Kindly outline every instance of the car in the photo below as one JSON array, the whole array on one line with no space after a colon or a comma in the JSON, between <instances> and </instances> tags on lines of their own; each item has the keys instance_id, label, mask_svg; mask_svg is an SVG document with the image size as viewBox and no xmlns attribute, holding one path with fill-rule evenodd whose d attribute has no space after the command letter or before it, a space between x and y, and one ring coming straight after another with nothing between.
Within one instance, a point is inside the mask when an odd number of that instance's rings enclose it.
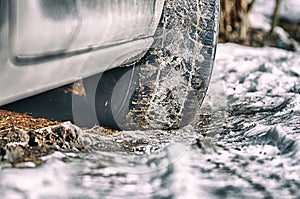
<instances>
[{"instance_id":1,"label":"car","mask_svg":"<svg viewBox=\"0 0 300 199\"><path fill-rule=\"evenodd\" d=\"M202 102L208 86L212 70L217 43L219 8L219 0L128 0L124 1L110 0L32 0L28 1L20 0L0 0L0 104L1 106L83 79L87 99L89 108L82 107L73 100L73 113L74 121L79 121L81 117L87 117L96 118L97 124L116 129L169 129L180 128L189 124L193 121ZM82 110L92 110L87 115L82 113Z\"/></svg>"}]
</instances>

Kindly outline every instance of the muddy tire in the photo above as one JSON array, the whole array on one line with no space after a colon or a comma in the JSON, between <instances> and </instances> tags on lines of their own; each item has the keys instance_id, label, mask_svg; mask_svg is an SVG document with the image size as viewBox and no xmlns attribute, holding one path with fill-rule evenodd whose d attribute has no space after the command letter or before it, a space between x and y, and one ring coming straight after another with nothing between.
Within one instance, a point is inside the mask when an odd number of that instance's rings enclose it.
<instances>
[{"instance_id":1,"label":"muddy tire","mask_svg":"<svg viewBox=\"0 0 300 199\"><path fill-rule=\"evenodd\" d=\"M155 36L155 40L152 46L142 59L130 66L126 66L113 69L102 74L97 87L95 99L95 107L99 123L104 126L117 129L172 129L182 127L192 122L204 98L209 83L216 51L219 5L218 0L169 0L165 2L163 14Z\"/></svg>"}]
</instances>

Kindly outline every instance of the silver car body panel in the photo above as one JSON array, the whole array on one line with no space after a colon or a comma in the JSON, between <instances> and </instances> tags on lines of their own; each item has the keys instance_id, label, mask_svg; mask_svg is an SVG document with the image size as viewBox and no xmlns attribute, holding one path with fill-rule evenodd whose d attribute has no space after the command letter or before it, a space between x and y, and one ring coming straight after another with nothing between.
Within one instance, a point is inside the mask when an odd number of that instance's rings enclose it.
<instances>
[{"instance_id":1,"label":"silver car body panel","mask_svg":"<svg viewBox=\"0 0 300 199\"><path fill-rule=\"evenodd\" d=\"M0 2L0 105L6 104L77 80L81 78L96 74L131 61L136 57L142 55L152 44L154 34L160 18L164 2L163 0L128 0L124 1L114 0L40 0L4 0Z\"/></svg>"}]
</instances>

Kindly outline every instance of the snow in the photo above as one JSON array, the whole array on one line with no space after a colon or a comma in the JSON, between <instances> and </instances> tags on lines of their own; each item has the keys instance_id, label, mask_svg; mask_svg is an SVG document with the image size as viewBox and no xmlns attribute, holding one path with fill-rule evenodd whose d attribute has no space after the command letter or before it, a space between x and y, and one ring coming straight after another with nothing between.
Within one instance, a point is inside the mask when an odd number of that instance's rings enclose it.
<instances>
[{"instance_id":1,"label":"snow","mask_svg":"<svg viewBox=\"0 0 300 199\"><path fill-rule=\"evenodd\" d=\"M175 198L189 197L208 198L219 198L217 193L227 193L228 187L232 187L232 193L227 198L246 198L264 198L264 193L254 188L250 182L266 188L274 197L282 198L287 197L292 199L291 190L300 182L299 171L300 151L299 135L300 97L299 92L292 89L300 89L299 73L300 59L300 52L291 52L270 47L258 48L248 47L230 43L218 45L214 71L205 104L212 107L212 112L220 113L220 117L213 117L210 131L216 133L224 131L223 127L219 128L214 122L218 124L224 121L225 127L242 124L242 130L216 134L208 143L218 143L217 153L205 148L206 154L194 146L173 143L157 154L148 154L144 156L120 156L114 153L95 151L91 154L74 154L57 152L42 159L46 162L41 166L33 169L31 164L24 168L6 168L1 171L0 186L0 198L97 198L119 196L126 198L131 198L136 194L142 194L144 198L157 198L156 192L167 197L170 193ZM158 146L169 144L160 142L177 138L182 135L182 140L194 140L198 134L190 127L184 130L170 131L164 133L157 131L157 135L151 131L144 134L144 140L149 140ZM142 132L121 132L104 138L98 134L93 134L94 146L111 145L118 148L117 137L126 140L143 140ZM281 104L289 98L287 106L270 117L256 118L243 113L230 118L227 109L234 106L239 106L237 111L254 111L263 109L268 110ZM280 177L280 182L269 178L275 175ZM284 184L289 182L290 188Z\"/></svg>"},{"instance_id":2,"label":"snow","mask_svg":"<svg viewBox=\"0 0 300 199\"><path fill-rule=\"evenodd\" d=\"M275 4L275 0L257 0L255 4L254 5L253 9L249 16L250 24L251 27L261 29L267 32L271 29L271 20L273 13ZM300 0L282 0L281 8L280 17L288 20L295 23L300 23ZM276 26L275 31L279 36L284 43L294 45L297 51L300 51L300 45L295 40L290 38L288 33L284 31L281 27L277 27Z\"/></svg>"},{"instance_id":3,"label":"snow","mask_svg":"<svg viewBox=\"0 0 300 199\"><path fill-rule=\"evenodd\" d=\"M259 91L267 92L267 90L272 90L269 92L286 92L288 87L294 86L292 85L299 80L300 55L299 51L295 53L275 48L268 47L260 48L247 47L231 43L219 44L217 52L215 71L216 70L220 71L217 76L223 75L219 80L225 80L230 89L234 89L235 94L239 89L241 93L247 90L252 89Z\"/></svg>"},{"instance_id":4,"label":"snow","mask_svg":"<svg viewBox=\"0 0 300 199\"><path fill-rule=\"evenodd\" d=\"M300 0L282 0L281 6L280 9L280 15L281 17L291 21L293 22L300 23ZM253 13L258 14L262 14L268 17L271 17L273 14L273 12L275 4L275 0L257 0L253 8Z\"/></svg>"}]
</instances>

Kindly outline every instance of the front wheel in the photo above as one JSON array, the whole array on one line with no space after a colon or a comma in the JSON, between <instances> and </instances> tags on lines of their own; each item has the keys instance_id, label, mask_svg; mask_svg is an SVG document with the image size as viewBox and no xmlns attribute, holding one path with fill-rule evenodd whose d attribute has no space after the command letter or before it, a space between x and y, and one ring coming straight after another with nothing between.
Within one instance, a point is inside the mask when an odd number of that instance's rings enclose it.
<instances>
[{"instance_id":1,"label":"front wheel","mask_svg":"<svg viewBox=\"0 0 300 199\"><path fill-rule=\"evenodd\" d=\"M116 129L172 129L182 127L192 122L204 98L209 82L211 74L216 50L219 6L218 0L166 0L161 20L156 32L154 42L152 46L142 59L133 65L116 68L101 74L96 91L95 102L95 107L98 120L100 125Z\"/></svg>"}]
</instances>

